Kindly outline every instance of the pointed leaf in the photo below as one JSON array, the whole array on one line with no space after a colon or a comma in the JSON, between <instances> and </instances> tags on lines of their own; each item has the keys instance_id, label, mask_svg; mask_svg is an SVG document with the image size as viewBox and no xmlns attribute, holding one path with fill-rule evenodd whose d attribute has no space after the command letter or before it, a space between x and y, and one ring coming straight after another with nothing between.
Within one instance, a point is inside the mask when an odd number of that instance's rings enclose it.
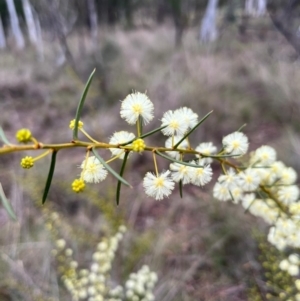
<instances>
[{"instance_id":1,"label":"pointed leaf","mask_svg":"<svg viewBox=\"0 0 300 301\"><path fill-rule=\"evenodd\" d=\"M94 147L93 146L92 151L95 156L101 163L113 176L117 178L117 180L122 182L124 184L132 188L132 186L123 178L108 165L103 158L101 158Z\"/></svg>"},{"instance_id":2,"label":"pointed leaf","mask_svg":"<svg viewBox=\"0 0 300 301\"><path fill-rule=\"evenodd\" d=\"M250 208L254 203L254 202L258 199L254 198L249 205L244 211L244 213L247 213L248 212Z\"/></svg>"},{"instance_id":3,"label":"pointed leaf","mask_svg":"<svg viewBox=\"0 0 300 301\"><path fill-rule=\"evenodd\" d=\"M124 155L124 157L122 165L119 176L122 177L124 172L127 160L129 154L130 153L126 151ZM116 199L116 204L119 205L120 194L121 186L121 182L122 181L118 180L117 188Z\"/></svg>"},{"instance_id":4,"label":"pointed leaf","mask_svg":"<svg viewBox=\"0 0 300 301\"><path fill-rule=\"evenodd\" d=\"M229 190L229 193L232 201L234 202L235 201L233 196L231 190Z\"/></svg>"},{"instance_id":5,"label":"pointed leaf","mask_svg":"<svg viewBox=\"0 0 300 301\"><path fill-rule=\"evenodd\" d=\"M176 149L181 143L183 141L200 125L201 124L211 115L213 111L211 111L205 115L191 130L184 135L182 139L177 142L173 148Z\"/></svg>"},{"instance_id":6,"label":"pointed leaf","mask_svg":"<svg viewBox=\"0 0 300 301\"><path fill-rule=\"evenodd\" d=\"M0 182L0 198L3 206L7 212L11 219L12 219L16 221L17 219L16 214L14 212L12 207L10 203L6 197L1 184Z\"/></svg>"},{"instance_id":7,"label":"pointed leaf","mask_svg":"<svg viewBox=\"0 0 300 301\"><path fill-rule=\"evenodd\" d=\"M149 136L157 132L158 132L167 127L167 125L160 127L153 130L149 132L142 135L141 136L140 138L144 138Z\"/></svg>"},{"instance_id":8,"label":"pointed leaf","mask_svg":"<svg viewBox=\"0 0 300 301\"><path fill-rule=\"evenodd\" d=\"M73 140L76 140L78 137L78 125L80 118L81 113L84 102L91 83L96 70L97 69L94 69L91 74L87 82L83 92L77 108L75 119L75 123L73 131Z\"/></svg>"},{"instance_id":9,"label":"pointed leaf","mask_svg":"<svg viewBox=\"0 0 300 301\"><path fill-rule=\"evenodd\" d=\"M198 165L189 163L182 161L177 160L157 150L156 149L155 153L164 158L171 161L184 165L197 168L203 168L203 166Z\"/></svg>"},{"instance_id":10,"label":"pointed leaf","mask_svg":"<svg viewBox=\"0 0 300 301\"><path fill-rule=\"evenodd\" d=\"M54 172L56 161L57 150L53 150L51 160L48 176L45 187L42 199L42 204L44 204L48 195L48 194L51 184Z\"/></svg>"},{"instance_id":11,"label":"pointed leaf","mask_svg":"<svg viewBox=\"0 0 300 301\"><path fill-rule=\"evenodd\" d=\"M209 155L201 154L200 152L201 157L208 158L226 158L237 157L241 156L239 154L235 155L225 154L227 155Z\"/></svg>"},{"instance_id":12,"label":"pointed leaf","mask_svg":"<svg viewBox=\"0 0 300 301\"><path fill-rule=\"evenodd\" d=\"M179 187L180 195L181 199L183 196L183 192L182 188L183 188L182 180L179 181Z\"/></svg>"},{"instance_id":13,"label":"pointed leaf","mask_svg":"<svg viewBox=\"0 0 300 301\"><path fill-rule=\"evenodd\" d=\"M2 140L5 144L10 145L11 144L6 137L2 128L1 126L0 129L0 140Z\"/></svg>"},{"instance_id":14,"label":"pointed leaf","mask_svg":"<svg viewBox=\"0 0 300 301\"><path fill-rule=\"evenodd\" d=\"M158 128L155 129L142 135L139 137L138 138L142 138L142 139L154 134L155 133L160 131L164 128L168 126L166 124L165 126ZM120 146L125 146L131 143L135 140L137 139L136 136L135 138L127 142L120 144Z\"/></svg>"}]
</instances>

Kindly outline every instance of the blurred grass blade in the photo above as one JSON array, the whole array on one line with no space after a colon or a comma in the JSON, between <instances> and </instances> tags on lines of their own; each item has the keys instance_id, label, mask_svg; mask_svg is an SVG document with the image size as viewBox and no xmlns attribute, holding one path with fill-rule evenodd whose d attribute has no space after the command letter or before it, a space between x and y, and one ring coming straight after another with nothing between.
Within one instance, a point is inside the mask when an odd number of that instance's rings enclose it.
<instances>
[{"instance_id":1,"label":"blurred grass blade","mask_svg":"<svg viewBox=\"0 0 300 301\"><path fill-rule=\"evenodd\" d=\"M0 182L0 196L2 204L5 209L10 217L12 219L16 221L17 219L16 214L14 212L10 203L6 197L1 184Z\"/></svg>"},{"instance_id":2,"label":"blurred grass blade","mask_svg":"<svg viewBox=\"0 0 300 301\"><path fill-rule=\"evenodd\" d=\"M173 148L176 149L182 142L183 141L200 125L211 115L213 111L211 111L205 115L191 130L184 135L182 139L177 142Z\"/></svg>"},{"instance_id":3,"label":"blurred grass blade","mask_svg":"<svg viewBox=\"0 0 300 301\"><path fill-rule=\"evenodd\" d=\"M49 171L48 176L45 187L42 200L42 204L44 204L46 200L51 184L54 172L56 161L57 150L53 150L51 160L50 167Z\"/></svg>"},{"instance_id":4,"label":"blurred grass blade","mask_svg":"<svg viewBox=\"0 0 300 301\"><path fill-rule=\"evenodd\" d=\"M129 154L130 153L126 151L124 157L122 165L120 172L120 177L123 177L124 172L127 160ZM120 195L121 186L121 182L122 181L118 180L117 188L116 199L116 204L119 205Z\"/></svg>"},{"instance_id":5,"label":"blurred grass blade","mask_svg":"<svg viewBox=\"0 0 300 301\"><path fill-rule=\"evenodd\" d=\"M6 137L2 128L1 126L0 129L0 140L2 140L5 144L10 145L11 144Z\"/></svg>"},{"instance_id":6,"label":"blurred grass blade","mask_svg":"<svg viewBox=\"0 0 300 301\"><path fill-rule=\"evenodd\" d=\"M182 161L177 160L162 153L157 150L156 149L155 153L160 156L164 158L173 162L174 162L184 165L197 168L203 168L203 166L193 164Z\"/></svg>"},{"instance_id":7,"label":"blurred grass blade","mask_svg":"<svg viewBox=\"0 0 300 301\"><path fill-rule=\"evenodd\" d=\"M108 165L103 158L101 158L94 147L93 146L92 151L95 156L101 163L113 176L117 178L117 180L122 182L124 184L132 188L132 186L123 178Z\"/></svg>"},{"instance_id":8,"label":"blurred grass blade","mask_svg":"<svg viewBox=\"0 0 300 301\"><path fill-rule=\"evenodd\" d=\"M180 197L183 198L183 192L182 188L183 188L182 180L180 180L179 183L179 185Z\"/></svg>"},{"instance_id":9,"label":"blurred grass blade","mask_svg":"<svg viewBox=\"0 0 300 301\"><path fill-rule=\"evenodd\" d=\"M243 124L237 131L237 132L241 132L243 128L244 129L247 125L248 124Z\"/></svg>"},{"instance_id":10,"label":"blurred grass blade","mask_svg":"<svg viewBox=\"0 0 300 301\"><path fill-rule=\"evenodd\" d=\"M91 83L96 70L97 69L94 69L91 74L87 82L83 92L77 108L75 119L75 123L73 131L73 140L77 140L78 138L78 125L80 118L81 113L84 102Z\"/></svg>"}]
</instances>

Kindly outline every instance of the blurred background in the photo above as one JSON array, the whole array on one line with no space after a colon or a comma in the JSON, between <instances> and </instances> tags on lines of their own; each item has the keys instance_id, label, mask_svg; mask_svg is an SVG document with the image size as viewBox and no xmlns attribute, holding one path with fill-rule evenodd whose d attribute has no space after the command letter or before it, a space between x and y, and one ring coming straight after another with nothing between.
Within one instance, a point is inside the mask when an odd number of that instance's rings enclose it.
<instances>
[{"instance_id":1,"label":"blurred background","mask_svg":"<svg viewBox=\"0 0 300 301\"><path fill-rule=\"evenodd\" d=\"M147 92L155 107L155 121L148 125L146 131L159 126L164 111L187 105L201 117L214 109L213 115L191 136L194 148L201 142L211 141L220 148L223 136L235 131L245 124L244 133L250 138L250 151L264 144L275 147L279 159L299 171L299 96L300 14L299 1L231 0L0 0L0 125L10 140L15 141L15 131L21 128L29 128L38 140L45 143L63 143L73 139L69 123L74 117L79 99L89 74L96 67L96 72L81 117L87 132L99 141L107 141L115 131L123 130L134 131L119 117L120 101L133 91ZM133 186L133 190L123 186L120 207L115 205L116 180L111 176L103 183L88 186L83 194L72 194L71 183L80 173L78 167L84 158L84 150L64 150L58 153L55 174L46 205L41 207L41 199L51 158L42 159L29 171L20 170L19 162L24 153L0 156L0 181L18 216L18 222L11 222L1 207L0 214L0 300L72 300L61 284L55 261L51 256L52 242L45 225L49 212L58 212L62 220L60 234L74 251L80 266L89 266L92 251L103 235L113 235L120 224L127 225L128 231L115 258L111 283L123 283L127 275L147 263L159 278L155 291L157 301L220 301L266 300L268 292L271 300L288 300L279 298L281 287L276 291L269 288L268 267L262 263L271 251L274 262L281 256L270 246L264 246L266 227L262 221L251 216L237 205L215 201L211 192L213 184L200 188L186 185L181 199L177 187L170 198L157 202L145 196L142 185L142 180L146 172L154 169L151 154L132 155L124 176ZM161 145L165 142L159 133L148 139L148 144ZM159 160L159 170L168 169L168 162ZM220 174L219 166L214 165L214 179ZM112 166L118 171L121 167L120 162L113 162ZM110 154L104 151L102 156L109 158ZM272 270L274 278L277 272Z\"/></svg>"}]
</instances>

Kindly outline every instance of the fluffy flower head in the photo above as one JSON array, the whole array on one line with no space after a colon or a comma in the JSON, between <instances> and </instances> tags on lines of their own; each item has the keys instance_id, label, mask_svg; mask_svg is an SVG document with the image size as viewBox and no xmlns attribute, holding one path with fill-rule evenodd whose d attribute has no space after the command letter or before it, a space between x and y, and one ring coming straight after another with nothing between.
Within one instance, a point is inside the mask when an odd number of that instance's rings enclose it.
<instances>
[{"instance_id":1,"label":"fluffy flower head","mask_svg":"<svg viewBox=\"0 0 300 301\"><path fill-rule=\"evenodd\" d=\"M276 160L276 152L272 147L264 145L264 146L259 147L255 152L253 158L250 160L254 162L258 163L259 165L263 165L267 166L274 163Z\"/></svg>"},{"instance_id":2,"label":"fluffy flower head","mask_svg":"<svg viewBox=\"0 0 300 301\"><path fill-rule=\"evenodd\" d=\"M254 169L249 168L244 171L239 173L238 175L238 179L237 181L240 187L245 191L252 191L257 189L260 183L260 177L258 172Z\"/></svg>"},{"instance_id":3,"label":"fluffy flower head","mask_svg":"<svg viewBox=\"0 0 300 301\"><path fill-rule=\"evenodd\" d=\"M248 148L249 145L247 136L240 132L235 132L233 133L228 135L224 137L222 141L225 152L232 155L237 155L241 156L243 155L247 152Z\"/></svg>"},{"instance_id":4,"label":"fluffy flower head","mask_svg":"<svg viewBox=\"0 0 300 301\"><path fill-rule=\"evenodd\" d=\"M202 158L201 160L199 160L198 164L194 161L190 162L193 164L199 165L199 168L194 167L190 167L191 173L191 181L194 185L201 186L202 186L210 182L213 174L212 169L210 165L205 165L205 160L204 162Z\"/></svg>"},{"instance_id":5,"label":"fluffy flower head","mask_svg":"<svg viewBox=\"0 0 300 301\"><path fill-rule=\"evenodd\" d=\"M109 141L109 144L116 144L116 145L125 143L134 139L135 137L136 136L132 133L125 131L118 131L120 132L115 132L112 136ZM112 154L112 156L116 156L120 155L119 158L122 159L123 159L125 154L123 149L115 148L110 148L110 150ZM132 144L128 144L129 146Z\"/></svg>"},{"instance_id":6,"label":"fluffy flower head","mask_svg":"<svg viewBox=\"0 0 300 301\"><path fill-rule=\"evenodd\" d=\"M212 144L214 143L210 142L203 142L198 145L195 150L205 155L211 155L216 153L217 149L217 147ZM204 161L203 162L207 163L211 163L212 161L212 159L210 158L203 158ZM200 155L198 155L196 156L200 158Z\"/></svg>"},{"instance_id":7,"label":"fluffy flower head","mask_svg":"<svg viewBox=\"0 0 300 301\"><path fill-rule=\"evenodd\" d=\"M214 198L215 198L221 201L227 201L231 199L231 197L228 188L222 184L218 182L215 183L213 190L213 194Z\"/></svg>"},{"instance_id":8,"label":"fluffy flower head","mask_svg":"<svg viewBox=\"0 0 300 301\"><path fill-rule=\"evenodd\" d=\"M177 112L179 115L180 113L183 119L184 119L188 126L188 128L193 128L198 122L198 114L194 113L191 109L186 107L183 107L176 110L174 111Z\"/></svg>"},{"instance_id":9,"label":"fluffy flower head","mask_svg":"<svg viewBox=\"0 0 300 301\"><path fill-rule=\"evenodd\" d=\"M100 162L95 156L90 156L88 159L83 161L80 167L83 169L81 175L82 178L85 182L90 183L97 183L102 181L106 178L107 174L107 171Z\"/></svg>"},{"instance_id":10,"label":"fluffy flower head","mask_svg":"<svg viewBox=\"0 0 300 301\"><path fill-rule=\"evenodd\" d=\"M165 147L167 148L171 148L175 145L181 140L183 136L177 135L178 136L173 136L168 138L165 143ZM166 153L173 158L179 160L180 156L179 152L177 151L167 151ZM188 144L186 140L183 140L179 145L177 148L178 149L186 149L188 148Z\"/></svg>"},{"instance_id":11,"label":"fluffy flower head","mask_svg":"<svg viewBox=\"0 0 300 301\"><path fill-rule=\"evenodd\" d=\"M229 189L238 185L238 177L234 169L233 168L229 168L229 171L228 169L227 174L221 175L219 176L218 181L218 182L222 183L223 186L229 188Z\"/></svg>"},{"instance_id":12,"label":"fluffy flower head","mask_svg":"<svg viewBox=\"0 0 300 301\"><path fill-rule=\"evenodd\" d=\"M171 177L172 175L172 179L176 182L182 181L182 184L186 184L190 183L191 179L191 176L192 168L189 167L185 165L175 162L170 164L170 169L172 172Z\"/></svg>"},{"instance_id":13,"label":"fluffy flower head","mask_svg":"<svg viewBox=\"0 0 300 301\"><path fill-rule=\"evenodd\" d=\"M167 136L178 135L184 135L186 131L187 131L189 126L189 122L186 121L187 116L183 112L178 109L178 110L175 111L169 110L166 112L164 114L161 121L162 121L162 125L160 126L166 126L163 130L162 128L162 133Z\"/></svg>"},{"instance_id":14,"label":"fluffy flower head","mask_svg":"<svg viewBox=\"0 0 300 301\"><path fill-rule=\"evenodd\" d=\"M170 171L165 171L157 176L150 172L147 172L144 178L143 182L143 186L147 195L153 197L157 200L162 200L165 196L169 196L174 188L175 184L169 176L170 175Z\"/></svg>"},{"instance_id":15,"label":"fluffy flower head","mask_svg":"<svg viewBox=\"0 0 300 301\"><path fill-rule=\"evenodd\" d=\"M120 114L122 118L126 120L129 124L135 124L140 116L142 117L145 124L149 123L153 118L154 116L153 114L154 108L153 104L145 93L136 92L130 94L122 101Z\"/></svg>"},{"instance_id":16,"label":"fluffy flower head","mask_svg":"<svg viewBox=\"0 0 300 301\"><path fill-rule=\"evenodd\" d=\"M292 186L281 186L278 191L278 199L284 203L287 204L289 204L297 201L299 196L299 190L298 186L294 185L290 185Z\"/></svg>"}]
</instances>

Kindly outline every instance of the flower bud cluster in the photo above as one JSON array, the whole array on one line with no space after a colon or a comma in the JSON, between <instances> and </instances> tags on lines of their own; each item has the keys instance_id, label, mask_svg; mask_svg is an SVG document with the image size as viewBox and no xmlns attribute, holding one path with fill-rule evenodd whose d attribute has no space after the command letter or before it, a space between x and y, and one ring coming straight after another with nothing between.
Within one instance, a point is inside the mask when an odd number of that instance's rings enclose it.
<instances>
[{"instance_id":1,"label":"flower bud cluster","mask_svg":"<svg viewBox=\"0 0 300 301\"><path fill-rule=\"evenodd\" d=\"M298 254L290 254L288 258L281 261L279 265L280 269L284 271L286 271L292 276L298 276L299 272L300 259Z\"/></svg>"},{"instance_id":2,"label":"flower bud cluster","mask_svg":"<svg viewBox=\"0 0 300 301\"><path fill-rule=\"evenodd\" d=\"M255 237L258 243L259 251L259 260L262 264L264 275L264 283L265 289L257 285L257 280L253 279L251 287L249 291L248 299L252 301L261 301L264 295L266 300L276 300L295 301L299 300L300 295L296 286L295 278L289 274L287 270L280 269L281 263L280 263L285 255L282 251L280 251L265 240L265 235L261 233L260 234L256 233ZM291 261L291 263L287 259L289 265L296 262L297 260L297 255L292 253L289 257Z\"/></svg>"},{"instance_id":3,"label":"flower bud cluster","mask_svg":"<svg viewBox=\"0 0 300 301\"><path fill-rule=\"evenodd\" d=\"M95 251L92 255L92 261L89 269L78 269L78 262L73 259L73 250L67 247L67 242L63 239L57 239L55 242L55 248L51 251L58 263L58 271L61 275L61 279L65 287L72 297L72 300L103 301L124 301L128 290L119 285L110 289L108 282L109 273L111 269L113 260L120 241L122 240L126 230L126 226L120 226L117 233L113 236L108 238L104 238L98 243ZM150 271L149 267L145 266L136 274L130 274L129 284L134 284L131 290L136 297L132 299L127 298L126 300L139 300L148 301L155 300L152 291L157 280L156 274ZM51 221L57 221L57 214L52 214Z\"/></svg>"},{"instance_id":4,"label":"flower bud cluster","mask_svg":"<svg viewBox=\"0 0 300 301\"><path fill-rule=\"evenodd\" d=\"M92 262L89 269L78 269L78 262L73 259L73 250L66 247L66 241L63 239L58 239L55 244L55 248L53 252L58 262L58 270L62 276L61 277L65 287L72 296L73 300L82 300L86 299L90 301L100 301L104 299L108 290L107 285L107 277L119 243L126 231L125 226L120 226L118 232L112 237L104 239L98 243L96 250L92 256Z\"/></svg>"},{"instance_id":5,"label":"flower bud cluster","mask_svg":"<svg viewBox=\"0 0 300 301\"><path fill-rule=\"evenodd\" d=\"M34 163L34 161L32 157L31 156L27 156L23 158L22 157L20 164L22 168L27 169L31 169L29 168L33 167Z\"/></svg>"},{"instance_id":6,"label":"flower bud cluster","mask_svg":"<svg viewBox=\"0 0 300 301\"><path fill-rule=\"evenodd\" d=\"M31 131L28 129L24 128L19 130L18 130L16 134L16 138L18 142L23 143L27 143L31 140L32 136Z\"/></svg>"},{"instance_id":7,"label":"flower bud cluster","mask_svg":"<svg viewBox=\"0 0 300 301\"><path fill-rule=\"evenodd\" d=\"M149 266L145 265L136 273L134 273L130 274L129 279L126 281L125 286L125 300L128 301L152 301L154 300L154 296L152 292L155 285L157 281L157 277L156 273L150 271Z\"/></svg>"}]
</instances>

